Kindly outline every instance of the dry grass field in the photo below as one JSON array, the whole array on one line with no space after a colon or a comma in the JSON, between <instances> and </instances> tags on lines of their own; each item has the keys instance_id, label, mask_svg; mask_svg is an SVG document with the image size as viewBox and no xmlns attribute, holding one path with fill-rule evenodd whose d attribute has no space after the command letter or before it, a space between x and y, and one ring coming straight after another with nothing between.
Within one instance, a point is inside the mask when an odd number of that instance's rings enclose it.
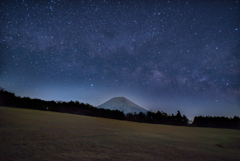
<instances>
[{"instance_id":1,"label":"dry grass field","mask_svg":"<svg viewBox=\"0 0 240 161\"><path fill-rule=\"evenodd\" d=\"M34 110L0 107L0 160L27 160L31 161L44 160L138 160L190 160L188 161L197 160L201 161L206 160L240 160L240 130L219 129L207 128L184 127L138 123L77 115Z\"/></svg>"}]
</instances>

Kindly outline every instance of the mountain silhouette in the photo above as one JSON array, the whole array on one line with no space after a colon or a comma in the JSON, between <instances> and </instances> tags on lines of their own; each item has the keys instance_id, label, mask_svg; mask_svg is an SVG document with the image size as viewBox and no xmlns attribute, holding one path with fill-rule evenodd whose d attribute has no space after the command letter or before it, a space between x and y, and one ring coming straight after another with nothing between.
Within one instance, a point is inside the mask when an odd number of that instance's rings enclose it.
<instances>
[{"instance_id":1,"label":"mountain silhouette","mask_svg":"<svg viewBox=\"0 0 240 161\"><path fill-rule=\"evenodd\" d=\"M122 111L126 114L128 113L132 113L136 112L138 114L140 112L145 113L146 115L147 111L147 110L143 108L132 102L124 97L115 97L106 102L98 106L98 108L108 109L113 110L117 110Z\"/></svg>"}]
</instances>

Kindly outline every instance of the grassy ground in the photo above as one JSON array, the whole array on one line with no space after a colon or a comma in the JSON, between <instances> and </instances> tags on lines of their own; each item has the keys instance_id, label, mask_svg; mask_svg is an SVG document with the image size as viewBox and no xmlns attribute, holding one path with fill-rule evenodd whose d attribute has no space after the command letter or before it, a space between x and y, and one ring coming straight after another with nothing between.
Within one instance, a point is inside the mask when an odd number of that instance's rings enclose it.
<instances>
[{"instance_id":1,"label":"grassy ground","mask_svg":"<svg viewBox=\"0 0 240 161\"><path fill-rule=\"evenodd\" d=\"M205 128L184 127L138 123L85 116L33 110L0 107L0 160L67 160L175 160L233 160L240 161L240 130L219 129Z\"/></svg>"}]
</instances>

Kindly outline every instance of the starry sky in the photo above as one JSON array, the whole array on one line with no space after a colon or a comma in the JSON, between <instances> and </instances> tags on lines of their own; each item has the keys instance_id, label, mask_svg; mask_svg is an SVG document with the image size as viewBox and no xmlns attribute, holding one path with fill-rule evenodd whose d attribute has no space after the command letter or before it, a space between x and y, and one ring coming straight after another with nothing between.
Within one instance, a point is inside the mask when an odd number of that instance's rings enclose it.
<instances>
[{"instance_id":1,"label":"starry sky","mask_svg":"<svg viewBox=\"0 0 240 161\"><path fill-rule=\"evenodd\" d=\"M148 110L157 111L157 110L176 114L178 109L190 119L197 115L224 116L232 117L240 114L240 16L239 11L240 1L227 0L223 1L173 0L166 1L148 0L128 0L124 1L108 0L85 0L81 1L65 0L34 1L22 0L11 1L2 0L0 6L0 86L9 91L14 92L17 96L43 99L45 100L78 101L97 106L114 97L123 96Z\"/></svg>"}]
</instances>

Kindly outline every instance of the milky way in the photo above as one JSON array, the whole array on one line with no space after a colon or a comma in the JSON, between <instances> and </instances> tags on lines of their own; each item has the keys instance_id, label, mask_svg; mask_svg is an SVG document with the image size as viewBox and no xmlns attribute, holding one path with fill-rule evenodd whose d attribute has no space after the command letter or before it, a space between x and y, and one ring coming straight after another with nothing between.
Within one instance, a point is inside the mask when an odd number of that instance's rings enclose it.
<instances>
[{"instance_id":1,"label":"milky way","mask_svg":"<svg viewBox=\"0 0 240 161\"><path fill-rule=\"evenodd\" d=\"M44 1L26 1L1 1L1 27L0 43L1 47L0 60L0 86L18 95L49 100L76 100L89 103L97 106L112 97L124 96L147 109L155 111L157 110L175 113L179 109L189 117L196 115L219 115L232 116L240 114L240 36L239 1L208 1L166 1L162 2L154 1L78 1L80 2L58 0Z\"/></svg>"}]
</instances>

